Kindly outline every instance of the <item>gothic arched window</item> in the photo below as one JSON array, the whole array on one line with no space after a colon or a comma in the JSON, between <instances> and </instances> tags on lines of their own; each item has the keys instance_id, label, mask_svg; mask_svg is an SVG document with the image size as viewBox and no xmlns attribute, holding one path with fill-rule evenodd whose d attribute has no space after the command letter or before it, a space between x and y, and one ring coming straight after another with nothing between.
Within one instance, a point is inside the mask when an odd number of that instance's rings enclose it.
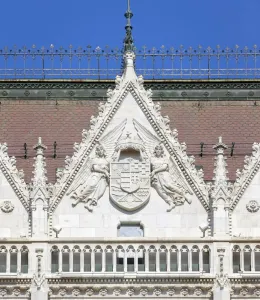
<instances>
[{"instance_id":1,"label":"gothic arched window","mask_svg":"<svg viewBox=\"0 0 260 300\"><path fill-rule=\"evenodd\" d=\"M7 250L5 246L1 246L0 249L0 273L5 273L7 269Z\"/></svg>"},{"instance_id":2,"label":"gothic arched window","mask_svg":"<svg viewBox=\"0 0 260 300\"><path fill-rule=\"evenodd\" d=\"M102 257L103 251L101 247L100 246L96 246L95 251L94 249L95 265L95 272L101 272L102 270Z\"/></svg>"},{"instance_id":3,"label":"gothic arched window","mask_svg":"<svg viewBox=\"0 0 260 300\"><path fill-rule=\"evenodd\" d=\"M181 251L181 271L186 271L186 273L189 269L189 264L188 266L189 260L188 258L189 250L187 246L182 246Z\"/></svg>"},{"instance_id":4,"label":"gothic arched window","mask_svg":"<svg viewBox=\"0 0 260 300\"><path fill-rule=\"evenodd\" d=\"M62 272L69 272L70 270L70 257L69 259L70 254L70 250L68 246L64 246L62 249Z\"/></svg>"},{"instance_id":5,"label":"gothic arched window","mask_svg":"<svg viewBox=\"0 0 260 300\"><path fill-rule=\"evenodd\" d=\"M241 251L239 246L237 245L236 244L233 248L233 273L239 273L237 272L241 271L240 259Z\"/></svg>"},{"instance_id":6,"label":"gothic arched window","mask_svg":"<svg viewBox=\"0 0 260 300\"><path fill-rule=\"evenodd\" d=\"M159 250L159 261L160 271L162 272L166 272L167 270L167 248L165 246L161 246Z\"/></svg>"},{"instance_id":7,"label":"gothic arched window","mask_svg":"<svg viewBox=\"0 0 260 300\"><path fill-rule=\"evenodd\" d=\"M107 246L105 250L105 271L108 272L112 272L113 270L113 250L111 246Z\"/></svg>"},{"instance_id":8,"label":"gothic arched window","mask_svg":"<svg viewBox=\"0 0 260 300\"><path fill-rule=\"evenodd\" d=\"M255 271L260 271L260 247L258 244L255 248L254 252L255 258Z\"/></svg>"},{"instance_id":9,"label":"gothic arched window","mask_svg":"<svg viewBox=\"0 0 260 300\"><path fill-rule=\"evenodd\" d=\"M21 249L21 273L28 273L28 257L29 251L27 247L25 246L24 245Z\"/></svg>"},{"instance_id":10,"label":"gothic arched window","mask_svg":"<svg viewBox=\"0 0 260 300\"><path fill-rule=\"evenodd\" d=\"M204 246L202 250L202 254L203 266L203 270L205 273L209 273L210 271L210 248L208 246Z\"/></svg>"},{"instance_id":11,"label":"gothic arched window","mask_svg":"<svg viewBox=\"0 0 260 300\"><path fill-rule=\"evenodd\" d=\"M170 249L170 271L173 272L177 272L178 270L178 253L179 253L177 248L176 246L172 246Z\"/></svg>"},{"instance_id":12,"label":"gothic arched window","mask_svg":"<svg viewBox=\"0 0 260 300\"><path fill-rule=\"evenodd\" d=\"M74 246L73 251L72 249L73 253L73 272L80 272L80 258L81 250L79 246Z\"/></svg>"},{"instance_id":13,"label":"gothic arched window","mask_svg":"<svg viewBox=\"0 0 260 300\"><path fill-rule=\"evenodd\" d=\"M18 251L16 246L12 246L10 249L10 272L13 273L17 273L17 268L18 264L17 259L18 261Z\"/></svg>"},{"instance_id":14,"label":"gothic arched window","mask_svg":"<svg viewBox=\"0 0 260 300\"><path fill-rule=\"evenodd\" d=\"M116 271L119 272L123 272L124 270L124 250L122 246L118 246L116 250Z\"/></svg>"},{"instance_id":15,"label":"gothic arched window","mask_svg":"<svg viewBox=\"0 0 260 300\"><path fill-rule=\"evenodd\" d=\"M198 246L193 246L191 250L192 251L191 255L192 263L192 271L199 271L199 250Z\"/></svg>"},{"instance_id":16,"label":"gothic arched window","mask_svg":"<svg viewBox=\"0 0 260 300\"><path fill-rule=\"evenodd\" d=\"M89 246L85 246L83 250L84 252L84 272L91 272L91 255L92 251L90 247Z\"/></svg>"},{"instance_id":17,"label":"gothic arched window","mask_svg":"<svg viewBox=\"0 0 260 300\"><path fill-rule=\"evenodd\" d=\"M129 246L127 249L127 272L134 272L135 268L135 250L133 246Z\"/></svg>"},{"instance_id":18,"label":"gothic arched window","mask_svg":"<svg viewBox=\"0 0 260 300\"><path fill-rule=\"evenodd\" d=\"M148 249L149 255L149 271L151 272L155 272L156 270L156 254L157 250L156 250L155 246L150 246L149 251Z\"/></svg>"},{"instance_id":19,"label":"gothic arched window","mask_svg":"<svg viewBox=\"0 0 260 300\"><path fill-rule=\"evenodd\" d=\"M59 271L59 250L57 246L53 246L51 250L51 273L55 273Z\"/></svg>"},{"instance_id":20,"label":"gothic arched window","mask_svg":"<svg viewBox=\"0 0 260 300\"><path fill-rule=\"evenodd\" d=\"M145 271L145 250L144 246L139 246L138 251L137 249L138 255L138 271Z\"/></svg>"},{"instance_id":21,"label":"gothic arched window","mask_svg":"<svg viewBox=\"0 0 260 300\"><path fill-rule=\"evenodd\" d=\"M244 271L251 271L251 253L252 255L251 247L248 245L246 245L243 250L244 251L243 255L244 253Z\"/></svg>"}]
</instances>

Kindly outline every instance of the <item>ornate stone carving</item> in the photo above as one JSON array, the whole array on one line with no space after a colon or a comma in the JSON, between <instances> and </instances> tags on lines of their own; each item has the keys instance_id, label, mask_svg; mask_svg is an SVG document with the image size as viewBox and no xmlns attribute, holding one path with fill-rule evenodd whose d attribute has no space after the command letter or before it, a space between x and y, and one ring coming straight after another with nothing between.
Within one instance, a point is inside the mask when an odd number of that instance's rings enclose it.
<instances>
[{"instance_id":1,"label":"ornate stone carving","mask_svg":"<svg viewBox=\"0 0 260 300\"><path fill-rule=\"evenodd\" d=\"M188 182L207 211L209 209L208 204L208 191L202 177L203 174L197 172L194 163L194 158L189 158L178 141L176 136L172 135L172 132L169 126L169 117L161 117L160 110L153 103L151 99L151 93L142 89L142 79L138 80L133 67L134 63L134 53L130 52L125 55L126 68L122 78L117 77L116 82L116 87L113 91L108 91L109 97L107 102L100 107L99 114L96 118L91 118L91 124L89 132L84 134L83 139L70 161L65 164L65 168L62 176L55 185L55 192L52 197L52 201L51 212L54 211L61 199L71 186L72 181L75 190L75 178L80 177L86 170L85 166L90 160L89 156L92 152L95 145L98 141L102 144L107 151L107 147L103 144L100 138L123 101L130 92L133 97L151 125L153 129L164 143L165 148L169 152L170 158L174 163L176 168L185 180L182 180ZM153 147L160 142L159 140ZM84 175L82 178L86 178Z\"/></svg>"},{"instance_id":2,"label":"ornate stone carving","mask_svg":"<svg viewBox=\"0 0 260 300\"><path fill-rule=\"evenodd\" d=\"M246 288L242 288L240 291L240 295L245 296L247 296L249 294L249 290Z\"/></svg>"},{"instance_id":3,"label":"ornate stone carving","mask_svg":"<svg viewBox=\"0 0 260 300\"><path fill-rule=\"evenodd\" d=\"M174 296L176 292L175 293L175 289L169 289L168 288L167 293L170 297Z\"/></svg>"},{"instance_id":4,"label":"ornate stone carving","mask_svg":"<svg viewBox=\"0 0 260 300\"><path fill-rule=\"evenodd\" d=\"M72 205L74 207L81 202L85 202L85 207L91 212L93 211L93 207L97 205L98 201L103 195L105 191L108 184L109 176L109 165L106 159L106 154L104 149L100 144L96 148L96 157L90 161L89 172L86 177L86 182L84 186L78 190L74 191L71 198L76 200Z\"/></svg>"},{"instance_id":5,"label":"ornate stone carving","mask_svg":"<svg viewBox=\"0 0 260 300\"><path fill-rule=\"evenodd\" d=\"M154 288L153 294L158 297L162 294L162 292L160 288L156 288L155 290Z\"/></svg>"},{"instance_id":6,"label":"ornate stone carving","mask_svg":"<svg viewBox=\"0 0 260 300\"><path fill-rule=\"evenodd\" d=\"M222 137L219 137L219 140L217 144L213 147L217 152L217 157L216 155L215 160L214 167L215 165L214 174L215 174L214 179L213 177L214 182L211 186L209 192L213 202L213 208L217 208L217 203L219 199L221 199L225 201L225 205L227 208L229 207L231 191L232 191L232 186L229 185L228 180L227 174L228 172L226 168L227 164L226 161L226 157L224 156L224 152L227 147L222 141Z\"/></svg>"},{"instance_id":7,"label":"ornate stone carving","mask_svg":"<svg viewBox=\"0 0 260 300\"><path fill-rule=\"evenodd\" d=\"M95 291L91 288L88 288L86 291L86 295L90 297L93 296L94 292Z\"/></svg>"},{"instance_id":8,"label":"ornate stone carving","mask_svg":"<svg viewBox=\"0 0 260 300\"><path fill-rule=\"evenodd\" d=\"M5 213L9 213L13 211L14 210L14 206L12 202L10 200L6 200L4 201L3 201L0 205L1 210Z\"/></svg>"},{"instance_id":9,"label":"ornate stone carving","mask_svg":"<svg viewBox=\"0 0 260 300\"><path fill-rule=\"evenodd\" d=\"M182 205L186 201L191 204L191 201L186 194L188 192L184 190L182 185L176 182L172 173L169 173L174 169L169 166L169 161L165 160L163 147L161 145L157 145L154 150L154 156L151 161L152 171L151 175L151 179L152 185L160 196L164 199L167 204L169 204L168 212L172 210L176 205Z\"/></svg>"},{"instance_id":10,"label":"ornate stone carving","mask_svg":"<svg viewBox=\"0 0 260 300\"><path fill-rule=\"evenodd\" d=\"M201 296L203 294L203 290L200 288L196 288L194 291L194 295L199 296Z\"/></svg>"},{"instance_id":11,"label":"ornate stone carving","mask_svg":"<svg viewBox=\"0 0 260 300\"><path fill-rule=\"evenodd\" d=\"M251 156L245 156L244 164L245 163L243 170L241 171L238 169L236 173L236 181L235 181L233 190L232 194L232 198L231 209L234 210L239 200L250 183L259 169L260 167L260 144L258 143L254 143L252 147L253 151Z\"/></svg>"},{"instance_id":12,"label":"ornate stone carving","mask_svg":"<svg viewBox=\"0 0 260 300\"><path fill-rule=\"evenodd\" d=\"M80 293L80 289L76 288L72 290L72 294L77 297L79 296L81 292Z\"/></svg>"},{"instance_id":13,"label":"ornate stone carving","mask_svg":"<svg viewBox=\"0 0 260 300\"><path fill-rule=\"evenodd\" d=\"M63 297L67 295L67 290L65 288L61 288L60 290L59 288L59 295Z\"/></svg>"},{"instance_id":14,"label":"ornate stone carving","mask_svg":"<svg viewBox=\"0 0 260 300\"><path fill-rule=\"evenodd\" d=\"M144 296L144 297L148 295L148 289L146 288L142 288L140 291L140 295Z\"/></svg>"},{"instance_id":15,"label":"ornate stone carving","mask_svg":"<svg viewBox=\"0 0 260 300\"><path fill-rule=\"evenodd\" d=\"M246 207L249 212L253 213L258 211L260 207L258 202L255 200L251 200L247 203Z\"/></svg>"},{"instance_id":16,"label":"ornate stone carving","mask_svg":"<svg viewBox=\"0 0 260 300\"><path fill-rule=\"evenodd\" d=\"M0 288L0 294L3 298L4 297L6 296L8 292L7 289L3 288Z\"/></svg>"},{"instance_id":17,"label":"ornate stone carving","mask_svg":"<svg viewBox=\"0 0 260 300\"><path fill-rule=\"evenodd\" d=\"M74 207L81 202L85 203L85 208L92 212L94 207L97 205L98 201L103 195L109 182L109 163L108 161L112 156L115 150L115 146L118 139L121 135L127 121L125 120L122 122L107 134L101 139L100 139L95 151L95 157L89 159L82 170L82 174L78 174L78 179L75 180L73 185L68 193L70 195L72 192L71 198L76 201L71 205ZM78 143L77 148L77 153L81 152L80 151L81 147ZM107 150L106 152L105 147Z\"/></svg>"},{"instance_id":18,"label":"ornate stone carving","mask_svg":"<svg viewBox=\"0 0 260 300\"><path fill-rule=\"evenodd\" d=\"M150 164L147 162L142 162L135 160L129 160L124 160L124 162L115 162L111 163L111 172L110 191L111 199L115 204L124 209L128 211L132 211L137 209L144 205L148 202L150 194Z\"/></svg>"},{"instance_id":19,"label":"ornate stone carving","mask_svg":"<svg viewBox=\"0 0 260 300\"><path fill-rule=\"evenodd\" d=\"M126 294L131 297L135 294L135 290L132 288L130 288L126 290Z\"/></svg>"},{"instance_id":20,"label":"ornate stone carving","mask_svg":"<svg viewBox=\"0 0 260 300\"><path fill-rule=\"evenodd\" d=\"M180 290L180 294L183 296L188 296L189 294L189 292L188 288L183 288Z\"/></svg>"},{"instance_id":21,"label":"ornate stone carving","mask_svg":"<svg viewBox=\"0 0 260 300\"><path fill-rule=\"evenodd\" d=\"M13 291L13 296L14 294L17 298L21 293L21 290L19 288L15 288Z\"/></svg>"},{"instance_id":22,"label":"ornate stone carving","mask_svg":"<svg viewBox=\"0 0 260 300\"><path fill-rule=\"evenodd\" d=\"M15 157L9 157L8 154L8 148L6 143L2 144L0 144L0 168L6 178L10 184L20 200L27 211L29 211L29 207L28 203L29 195L28 188L24 180L24 174L23 170L17 170L16 165L16 161Z\"/></svg>"},{"instance_id":23,"label":"ornate stone carving","mask_svg":"<svg viewBox=\"0 0 260 300\"><path fill-rule=\"evenodd\" d=\"M101 288L99 291L99 295L103 296L103 297L107 295L108 293L107 289L105 288Z\"/></svg>"},{"instance_id":24,"label":"ornate stone carving","mask_svg":"<svg viewBox=\"0 0 260 300\"><path fill-rule=\"evenodd\" d=\"M45 274L42 274L42 264L43 250L42 248L38 248L34 251L36 252L37 262L37 271L33 276L33 282L37 288L37 290L40 290L45 281ZM26 248L23 250L28 252L28 249Z\"/></svg>"},{"instance_id":25,"label":"ornate stone carving","mask_svg":"<svg viewBox=\"0 0 260 300\"><path fill-rule=\"evenodd\" d=\"M113 294L118 297L119 296L121 295L121 289L117 288L115 290L114 288Z\"/></svg>"}]
</instances>

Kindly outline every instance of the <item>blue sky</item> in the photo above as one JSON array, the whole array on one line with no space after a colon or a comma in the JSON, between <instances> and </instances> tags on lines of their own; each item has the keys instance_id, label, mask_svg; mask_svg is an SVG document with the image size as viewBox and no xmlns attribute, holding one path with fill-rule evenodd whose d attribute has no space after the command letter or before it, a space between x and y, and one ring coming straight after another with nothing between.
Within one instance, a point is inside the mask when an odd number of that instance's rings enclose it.
<instances>
[{"instance_id":1,"label":"blue sky","mask_svg":"<svg viewBox=\"0 0 260 300\"><path fill-rule=\"evenodd\" d=\"M259 23L260 0L131 0L131 5L134 16L133 21L135 45L139 48L144 45L148 47L154 46L158 48L162 45L178 47L180 45L196 47L200 45L214 47L219 44L223 48L227 46L232 47L237 44L241 47L247 46L251 48L256 43L260 48L259 35ZM34 44L39 48L43 45L47 47L51 44L66 47L70 44L76 47L80 46L84 47L88 45L103 47L107 45L114 47L121 47L124 34L125 19L123 15L126 9L126 0L46 0L42 1L36 0L11 0L6 1L2 0L0 24L1 28L1 37L0 48L7 46L11 47L16 44L19 48L24 45L28 47Z\"/></svg>"}]
</instances>

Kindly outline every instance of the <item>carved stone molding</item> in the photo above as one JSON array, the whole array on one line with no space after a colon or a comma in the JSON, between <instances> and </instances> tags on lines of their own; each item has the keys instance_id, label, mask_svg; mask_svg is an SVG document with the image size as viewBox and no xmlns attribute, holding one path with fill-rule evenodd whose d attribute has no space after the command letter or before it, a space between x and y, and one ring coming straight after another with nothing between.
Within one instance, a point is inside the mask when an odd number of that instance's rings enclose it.
<instances>
[{"instance_id":1,"label":"carved stone molding","mask_svg":"<svg viewBox=\"0 0 260 300\"><path fill-rule=\"evenodd\" d=\"M246 207L249 212L253 213L258 211L260 207L258 202L255 200L251 200L247 203Z\"/></svg>"},{"instance_id":2,"label":"carved stone molding","mask_svg":"<svg viewBox=\"0 0 260 300\"><path fill-rule=\"evenodd\" d=\"M145 286L128 286L120 285L116 287L112 285L102 286L95 286L89 287L78 285L68 285L64 286L58 285L54 285L50 286L49 293L52 299L59 298L60 296L65 298L69 298L72 296L78 297L82 297L87 296L93 298L97 298L101 296L102 298L121 297L119 298L140 297L158 298L163 297L171 297L177 299L184 297L197 297L208 298L212 293L212 286L207 285L205 286L196 286L188 284L184 285L176 286L173 288L166 285L162 286L153 287L149 285Z\"/></svg>"},{"instance_id":3,"label":"carved stone molding","mask_svg":"<svg viewBox=\"0 0 260 300\"><path fill-rule=\"evenodd\" d=\"M251 156L245 156L245 160L244 161L245 164L243 170L241 171L238 169L236 173L236 181L235 181L233 190L231 196L231 201L232 201L230 206L231 210L234 210L241 197L244 193L246 189L258 171L260 167L260 144L258 143L254 143L252 147L253 151Z\"/></svg>"},{"instance_id":4,"label":"carved stone molding","mask_svg":"<svg viewBox=\"0 0 260 300\"><path fill-rule=\"evenodd\" d=\"M30 294L30 286L26 285L23 285L15 284L13 285L5 285L1 286L0 291L0 298L3 298L10 299L10 296L13 300L13 298L24 299L28 299L28 297Z\"/></svg>"},{"instance_id":5,"label":"carved stone molding","mask_svg":"<svg viewBox=\"0 0 260 300\"><path fill-rule=\"evenodd\" d=\"M6 200L4 201L3 201L0 205L1 210L5 213L9 213L13 211L14 210L14 206L12 202L10 200Z\"/></svg>"},{"instance_id":6,"label":"carved stone molding","mask_svg":"<svg viewBox=\"0 0 260 300\"><path fill-rule=\"evenodd\" d=\"M2 144L0 144L0 168L2 172L18 197L26 210L29 212L29 193L28 188L24 180L24 174L23 170L18 171L18 170L16 166L16 161L15 157L9 157L8 154L8 148L6 143Z\"/></svg>"}]
</instances>

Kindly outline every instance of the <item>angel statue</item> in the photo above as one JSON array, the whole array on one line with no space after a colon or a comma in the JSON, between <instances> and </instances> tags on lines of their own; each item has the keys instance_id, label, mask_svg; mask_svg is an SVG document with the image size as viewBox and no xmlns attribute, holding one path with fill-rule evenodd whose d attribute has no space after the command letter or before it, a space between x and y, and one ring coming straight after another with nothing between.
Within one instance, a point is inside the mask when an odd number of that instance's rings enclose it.
<instances>
[{"instance_id":1,"label":"angel statue","mask_svg":"<svg viewBox=\"0 0 260 300\"><path fill-rule=\"evenodd\" d=\"M92 155L88 156L86 160L80 169L70 188L67 193L74 202L71 206L75 207L81 202L86 204L83 206L91 212L92 212L94 207L97 206L99 200L104 194L109 182L109 170L110 162L114 153L117 141L121 136L127 122L127 119L124 119L121 123L110 130L103 136L99 139L98 144L95 149L94 158Z\"/></svg>"},{"instance_id":2,"label":"angel statue","mask_svg":"<svg viewBox=\"0 0 260 300\"><path fill-rule=\"evenodd\" d=\"M75 191L71 197L77 201L71 205L75 207L78 203L83 202L85 203L85 207L91 212L93 211L93 207L97 205L98 201L103 195L105 191L109 181L109 164L106 158L106 154L105 150L102 145L97 145L95 152L95 157L91 160L90 167L91 172L86 181L86 184L84 184L83 188L78 191Z\"/></svg>"},{"instance_id":3,"label":"angel statue","mask_svg":"<svg viewBox=\"0 0 260 300\"><path fill-rule=\"evenodd\" d=\"M155 189L159 195L161 197L168 203L170 207L166 210L169 212L177 205L184 204L185 200L189 203L191 203L190 199L188 199L185 192L181 190L181 189L177 184L169 170L170 170L169 166L169 162L163 158L164 156L164 151L163 147L159 143L154 149L154 157L151 158L151 165L152 169L151 176L151 184Z\"/></svg>"}]
</instances>

